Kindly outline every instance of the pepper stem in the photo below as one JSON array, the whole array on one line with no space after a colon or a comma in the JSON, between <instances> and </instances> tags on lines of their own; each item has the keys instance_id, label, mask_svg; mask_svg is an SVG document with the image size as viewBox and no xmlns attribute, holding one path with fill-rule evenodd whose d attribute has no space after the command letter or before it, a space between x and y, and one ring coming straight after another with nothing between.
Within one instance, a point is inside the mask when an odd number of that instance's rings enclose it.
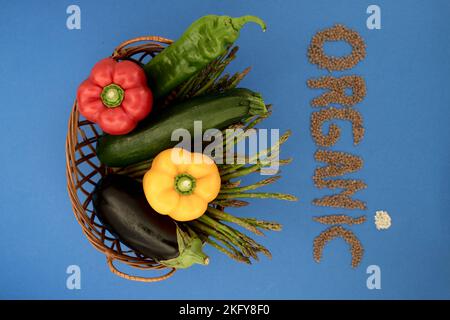
<instances>
[{"instance_id":1,"label":"pepper stem","mask_svg":"<svg viewBox=\"0 0 450 320\"><path fill-rule=\"evenodd\" d=\"M266 30L266 25L264 21L258 17L249 15L245 15L247 16L243 16L231 19L233 27L239 30L245 24L249 22L252 22L258 24L262 29L264 33Z\"/></svg>"},{"instance_id":2,"label":"pepper stem","mask_svg":"<svg viewBox=\"0 0 450 320\"><path fill-rule=\"evenodd\" d=\"M175 177L174 181L174 185L175 189L179 194L184 195L188 195L192 194L195 188L196 184L196 179L192 176L190 174L184 173L183 174L179 174Z\"/></svg>"},{"instance_id":3,"label":"pepper stem","mask_svg":"<svg viewBox=\"0 0 450 320\"><path fill-rule=\"evenodd\" d=\"M104 87L101 94L101 99L104 105L109 108L114 108L118 106L122 103L124 96L124 90L119 86L113 83Z\"/></svg>"}]
</instances>

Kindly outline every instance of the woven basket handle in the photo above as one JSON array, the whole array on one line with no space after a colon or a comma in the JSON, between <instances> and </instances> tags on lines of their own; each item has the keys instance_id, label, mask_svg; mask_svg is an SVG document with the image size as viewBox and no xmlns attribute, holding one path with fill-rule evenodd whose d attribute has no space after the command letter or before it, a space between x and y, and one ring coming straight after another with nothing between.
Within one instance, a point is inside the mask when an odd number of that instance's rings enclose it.
<instances>
[{"instance_id":1,"label":"woven basket handle","mask_svg":"<svg viewBox=\"0 0 450 320\"><path fill-rule=\"evenodd\" d=\"M118 270L114 265L113 262L115 259L110 256L107 256L107 263L111 272L116 275L125 279L134 281L145 282L149 283L150 282L156 282L164 280L172 276L176 270L176 269L172 268L169 272L161 276L155 277L147 277L133 276Z\"/></svg>"},{"instance_id":2,"label":"woven basket handle","mask_svg":"<svg viewBox=\"0 0 450 320\"><path fill-rule=\"evenodd\" d=\"M118 58L122 58L129 57L137 53L142 52L148 52L148 44L140 44L133 47L128 47L131 45L140 42L148 42L152 43L150 51L151 52L155 50L155 48L163 48L163 44L169 45L174 42L169 39L157 36L142 36L125 41L115 48L112 57L117 59Z\"/></svg>"},{"instance_id":3,"label":"woven basket handle","mask_svg":"<svg viewBox=\"0 0 450 320\"><path fill-rule=\"evenodd\" d=\"M131 44L133 44L137 42L148 41L163 43L167 44L171 44L173 41L173 40L162 37L156 36L140 36L142 37L137 37L123 42L118 46L115 49L115 51L119 51L125 47Z\"/></svg>"}]
</instances>

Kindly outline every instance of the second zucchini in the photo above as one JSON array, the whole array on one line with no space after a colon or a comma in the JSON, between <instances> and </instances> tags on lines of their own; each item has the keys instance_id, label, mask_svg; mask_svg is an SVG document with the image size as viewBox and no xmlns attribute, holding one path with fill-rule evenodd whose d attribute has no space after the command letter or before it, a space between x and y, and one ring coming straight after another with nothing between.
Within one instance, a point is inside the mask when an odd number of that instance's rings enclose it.
<instances>
[{"instance_id":1,"label":"second zucchini","mask_svg":"<svg viewBox=\"0 0 450 320\"><path fill-rule=\"evenodd\" d=\"M249 90L240 88L230 90L224 93L204 96L188 100L177 105L169 106L156 117L151 119L129 134L117 136L104 134L97 143L97 155L101 162L110 167L123 167L153 158L161 151L176 145L178 141L171 141L172 131L181 128L188 130L193 137L194 131L194 121L202 121L202 131L215 128L221 130L254 115L262 115L268 112L260 95Z\"/></svg>"}]
</instances>

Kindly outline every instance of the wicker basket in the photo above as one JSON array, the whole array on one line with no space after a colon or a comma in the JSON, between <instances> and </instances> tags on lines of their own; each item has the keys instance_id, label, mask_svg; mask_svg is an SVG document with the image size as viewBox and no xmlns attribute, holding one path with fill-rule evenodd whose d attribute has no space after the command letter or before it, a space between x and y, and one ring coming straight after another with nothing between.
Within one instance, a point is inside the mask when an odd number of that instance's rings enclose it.
<instances>
[{"instance_id":1,"label":"wicker basket","mask_svg":"<svg viewBox=\"0 0 450 320\"><path fill-rule=\"evenodd\" d=\"M148 282L160 281L168 278L174 274L175 270L166 267L149 258L129 249L105 229L96 217L92 207L92 192L101 177L112 170L100 164L96 156L95 147L99 135L97 127L91 122L80 118L75 100L70 115L65 149L66 153L66 171L68 191L74 214L88 240L96 249L105 254L108 265L112 273L129 280ZM115 49L112 55L113 59L130 59L141 62L148 56L153 56L159 52L167 45L173 41L160 37L150 36L132 39L122 43ZM119 271L112 262L118 261L134 268L145 270L162 270L166 273L162 276L148 277L133 276L123 272Z\"/></svg>"}]
</instances>

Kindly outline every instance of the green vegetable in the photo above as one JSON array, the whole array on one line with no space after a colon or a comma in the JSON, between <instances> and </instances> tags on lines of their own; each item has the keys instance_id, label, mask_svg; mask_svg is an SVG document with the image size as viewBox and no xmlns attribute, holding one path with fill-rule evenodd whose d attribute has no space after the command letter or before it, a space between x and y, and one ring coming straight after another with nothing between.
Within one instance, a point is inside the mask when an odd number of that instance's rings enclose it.
<instances>
[{"instance_id":1,"label":"green vegetable","mask_svg":"<svg viewBox=\"0 0 450 320\"><path fill-rule=\"evenodd\" d=\"M230 45L234 43L239 36L240 29L248 22L253 22L259 24L264 31L266 28L265 24L260 18L253 16L245 16L234 18L227 16L207 15L194 22L184 33L178 40L165 49L144 66L145 71L151 88L155 98L165 96L182 83L187 80L205 67L211 62L224 53Z\"/></svg>"},{"instance_id":2,"label":"green vegetable","mask_svg":"<svg viewBox=\"0 0 450 320\"><path fill-rule=\"evenodd\" d=\"M160 152L176 145L179 141L171 141L172 132L176 129L183 128L189 131L192 137L194 133L194 121L201 121L203 131L215 128L220 130L254 115L263 115L267 113L266 107L260 95L246 89L233 89L223 93L203 96L191 99L181 103L169 106L155 117L150 118L136 130L126 135L115 136L105 134L98 140L96 153L101 162L110 167L122 167L153 158Z\"/></svg>"}]
</instances>

